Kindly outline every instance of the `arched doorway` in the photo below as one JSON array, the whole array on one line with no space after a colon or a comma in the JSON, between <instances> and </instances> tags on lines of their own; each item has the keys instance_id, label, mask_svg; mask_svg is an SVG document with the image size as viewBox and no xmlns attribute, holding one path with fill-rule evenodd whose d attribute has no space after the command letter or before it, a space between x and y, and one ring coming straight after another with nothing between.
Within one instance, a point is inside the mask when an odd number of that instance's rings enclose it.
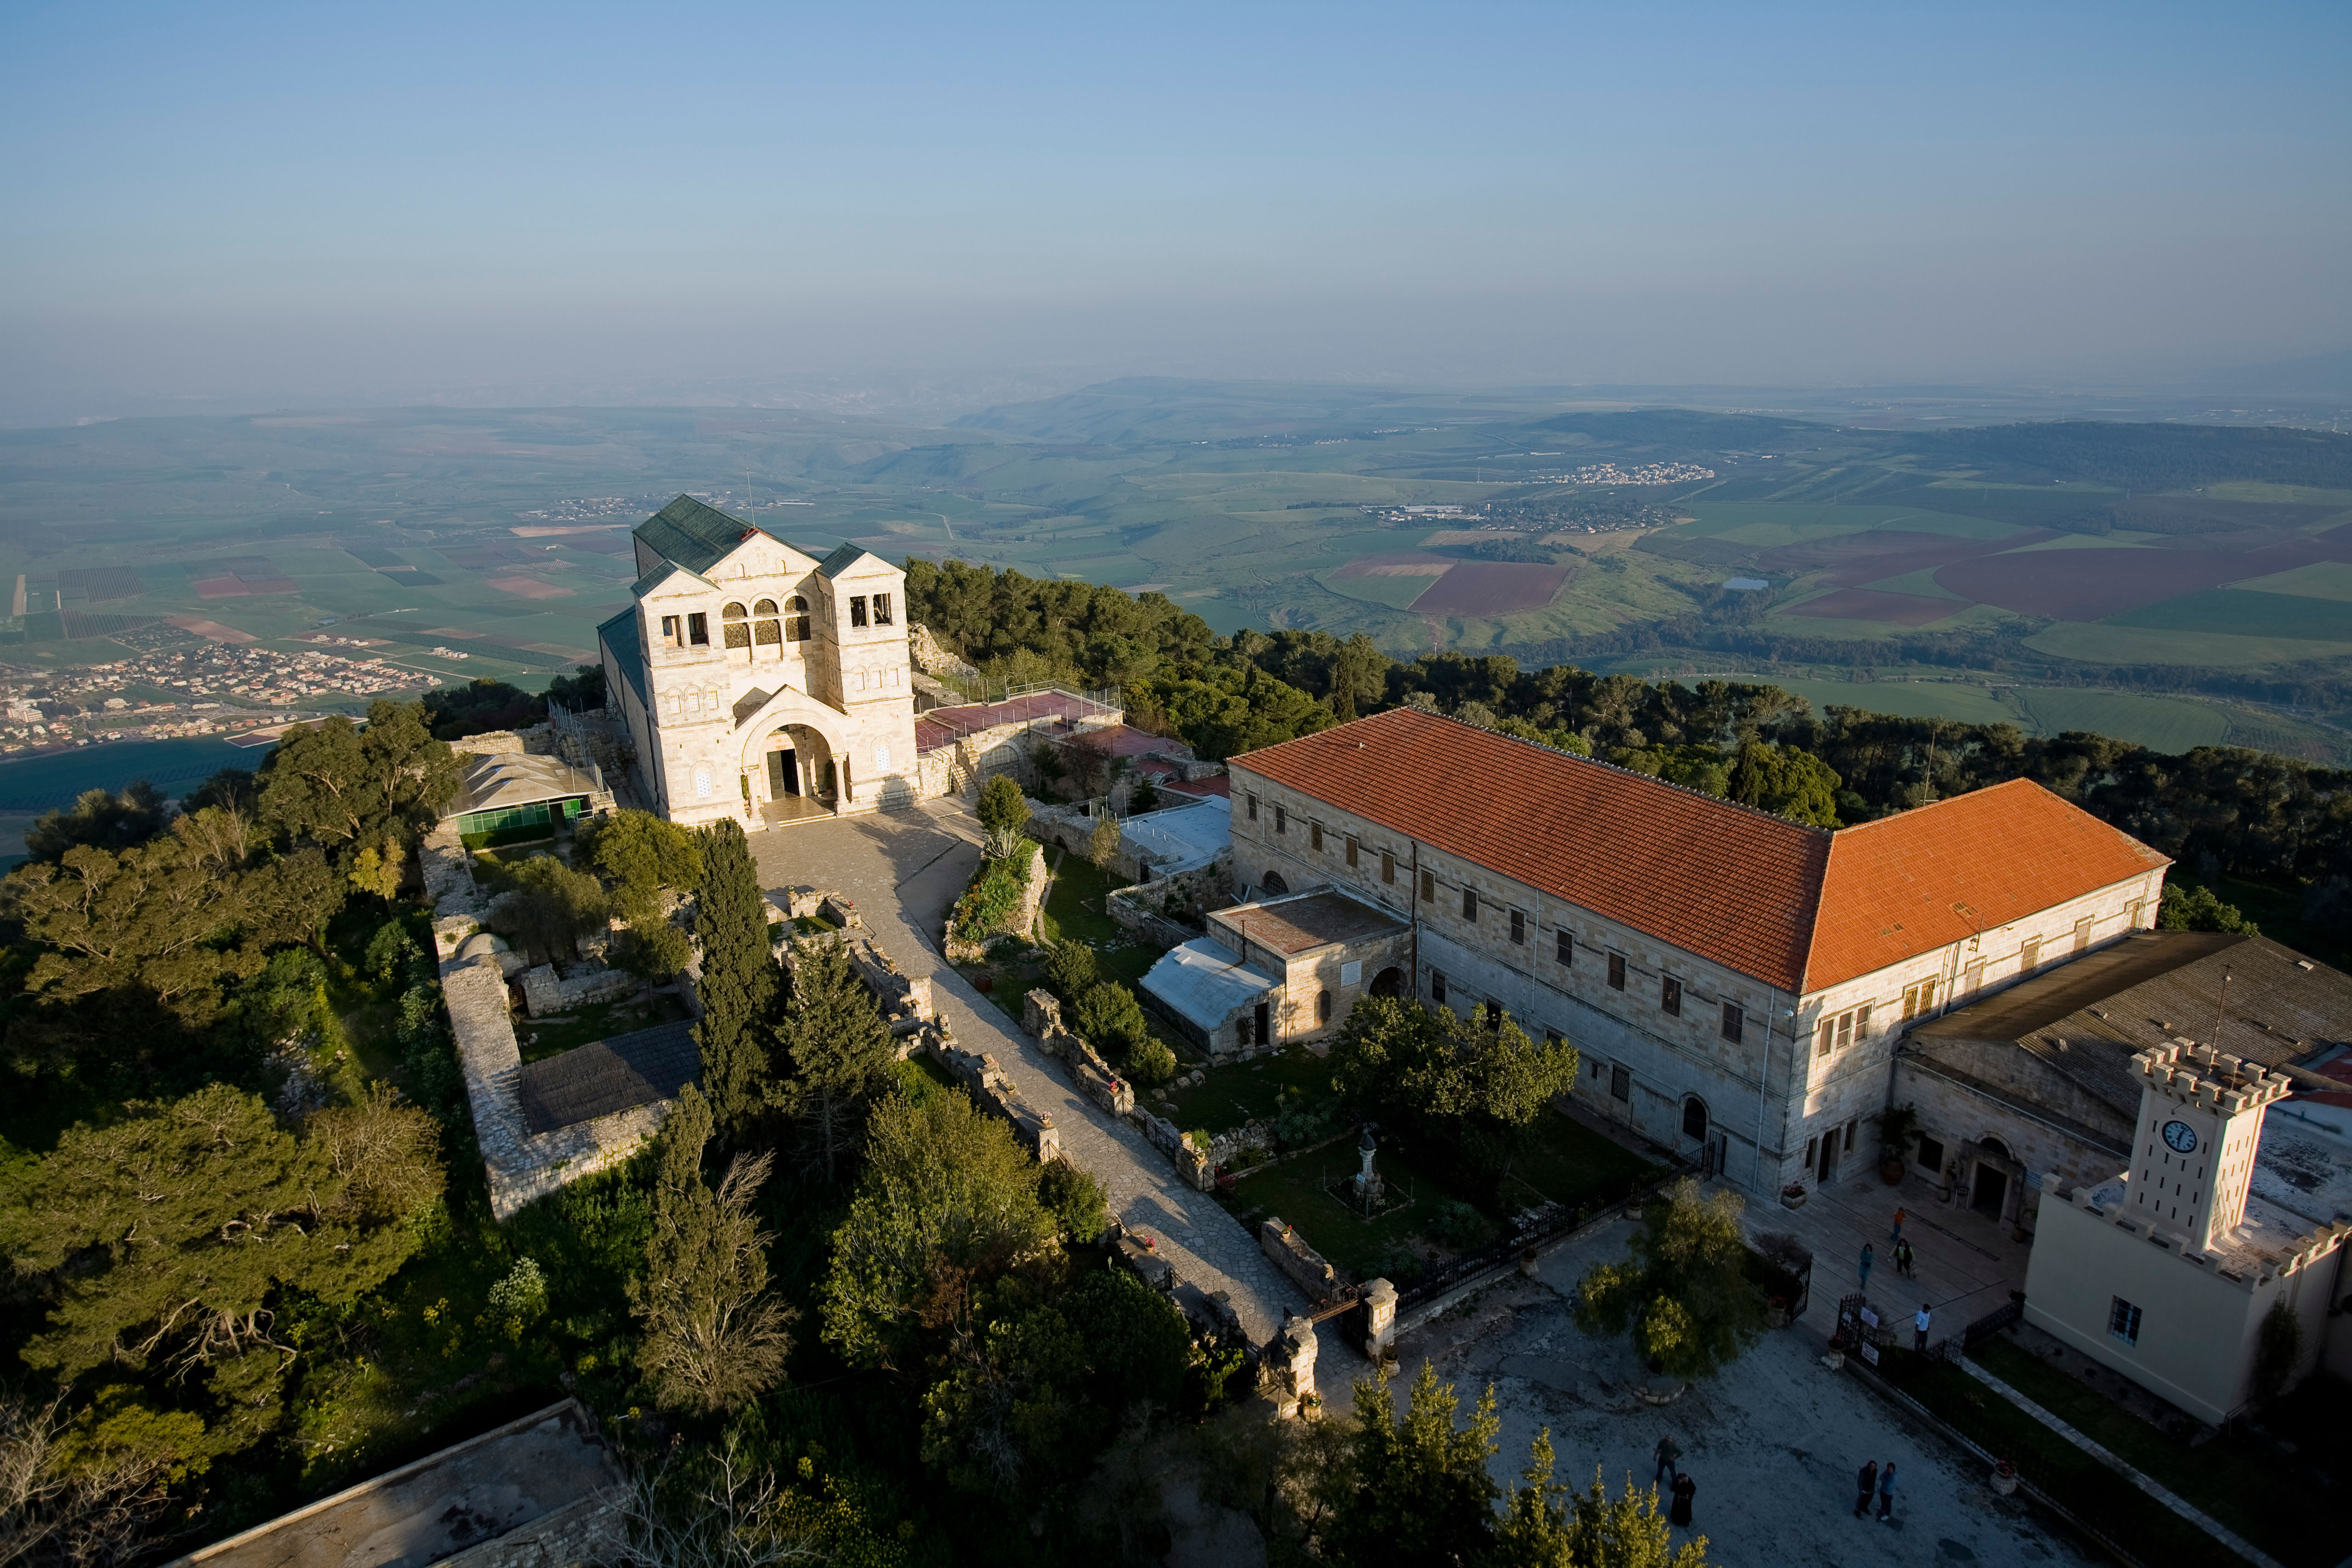
<instances>
[{"instance_id":1,"label":"arched doorway","mask_svg":"<svg viewBox=\"0 0 2352 1568\"><path fill-rule=\"evenodd\" d=\"M1261 895L1266 897L1286 895L1289 890L1285 879L1278 871L1268 871L1262 881Z\"/></svg>"},{"instance_id":2,"label":"arched doorway","mask_svg":"<svg viewBox=\"0 0 2352 1568\"><path fill-rule=\"evenodd\" d=\"M2003 1143L1992 1138L1979 1142L1970 1196L1971 1210L1999 1221L2011 1217L2010 1204L2016 1165Z\"/></svg>"},{"instance_id":3,"label":"arched doorway","mask_svg":"<svg viewBox=\"0 0 2352 1568\"><path fill-rule=\"evenodd\" d=\"M819 731L804 724L787 724L772 731L765 746L766 815L771 821L791 821L803 816L831 816L838 795L835 767L830 745Z\"/></svg>"},{"instance_id":4,"label":"arched doorway","mask_svg":"<svg viewBox=\"0 0 2352 1568\"><path fill-rule=\"evenodd\" d=\"M1370 994L1391 999L1400 998L1402 993L1402 976L1400 969L1394 965L1381 971L1375 977L1370 988Z\"/></svg>"},{"instance_id":5,"label":"arched doorway","mask_svg":"<svg viewBox=\"0 0 2352 1568\"><path fill-rule=\"evenodd\" d=\"M1682 1131L1685 1138L1696 1142L1705 1142L1708 1129L1708 1116L1705 1101L1695 1096L1685 1098L1682 1110Z\"/></svg>"}]
</instances>

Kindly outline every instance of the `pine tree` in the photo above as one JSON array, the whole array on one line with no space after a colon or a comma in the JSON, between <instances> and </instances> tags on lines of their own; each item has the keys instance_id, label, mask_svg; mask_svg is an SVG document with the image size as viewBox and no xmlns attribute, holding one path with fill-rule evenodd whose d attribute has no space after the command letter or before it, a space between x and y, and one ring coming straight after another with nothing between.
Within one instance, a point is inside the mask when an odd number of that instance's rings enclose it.
<instances>
[{"instance_id":1,"label":"pine tree","mask_svg":"<svg viewBox=\"0 0 2352 1568\"><path fill-rule=\"evenodd\" d=\"M779 986L779 972L768 942L765 906L745 837L737 822L725 819L701 830L704 868L695 922L702 951L702 972L698 988L703 1014L693 1033L700 1054L702 1087L720 1130L739 1142L747 1138L766 1100L767 1063L765 1043Z\"/></svg>"},{"instance_id":2,"label":"pine tree","mask_svg":"<svg viewBox=\"0 0 2352 1568\"><path fill-rule=\"evenodd\" d=\"M646 1335L638 1357L664 1405L708 1415L734 1409L780 1382L790 1350L792 1311L768 1290L766 1248L773 1237L759 1229L752 1205L772 1167L769 1154L737 1154L715 1192L702 1180L701 1157L713 1131L712 1107L692 1085L679 1095L657 1142L658 1171L646 1276L628 1283L629 1301Z\"/></svg>"},{"instance_id":3,"label":"pine tree","mask_svg":"<svg viewBox=\"0 0 2352 1568\"><path fill-rule=\"evenodd\" d=\"M856 973L844 942L834 941L803 946L792 967L789 1004L774 1032L787 1076L772 1086L772 1100L798 1121L806 1164L830 1183L838 1178L843 1162L854 1152L872 1102L893 1084L890 1068L896 1058L894 1041L863 979Z\"/></svg>"}]
</instances>

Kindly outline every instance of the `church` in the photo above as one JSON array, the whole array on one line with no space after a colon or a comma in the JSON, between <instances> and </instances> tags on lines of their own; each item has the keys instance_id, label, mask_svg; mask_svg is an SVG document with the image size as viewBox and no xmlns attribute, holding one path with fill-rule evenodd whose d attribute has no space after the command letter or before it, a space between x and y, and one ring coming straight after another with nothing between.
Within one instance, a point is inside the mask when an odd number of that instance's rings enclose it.
<instances>
[{"instance_id":1,"label":"church","mask_svg":"<svg viewBox=\"0 0 2352 1568\"><path fill-rule=\"evenodd\" d=\"M633 531L636 574L629 606L597 628L608 692L635 750L638 789L651 810L680 823L698 826L733 816L749 832L803 818L866 813L911 801L919 776L903 571L851 543L818 559L764 530L682 494Z\"/></svg>"}]
</instances>

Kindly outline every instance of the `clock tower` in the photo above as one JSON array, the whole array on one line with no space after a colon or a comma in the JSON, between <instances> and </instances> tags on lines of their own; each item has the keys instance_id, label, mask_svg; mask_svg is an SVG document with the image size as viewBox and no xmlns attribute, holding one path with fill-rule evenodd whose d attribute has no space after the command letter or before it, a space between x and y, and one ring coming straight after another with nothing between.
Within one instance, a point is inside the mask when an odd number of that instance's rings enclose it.
<instances>
[{"instance_id":1,"label":"clock tower","mask_svg":"<svg viewBox=\"0 0 2352 1568\"><path fill-rule=\"evenodd\" d=\"M2290 1093L2289 1080L2252 1062L2180 1040L2135 1055L2132 1062L2144 1079L2142 1101L2127 1176L2127 1213L2165 1232L2185 1235L2192 1256L2210 1250L2243 1223L2251 1177L2266 1108Z\"/></svg>"}]
</instances>

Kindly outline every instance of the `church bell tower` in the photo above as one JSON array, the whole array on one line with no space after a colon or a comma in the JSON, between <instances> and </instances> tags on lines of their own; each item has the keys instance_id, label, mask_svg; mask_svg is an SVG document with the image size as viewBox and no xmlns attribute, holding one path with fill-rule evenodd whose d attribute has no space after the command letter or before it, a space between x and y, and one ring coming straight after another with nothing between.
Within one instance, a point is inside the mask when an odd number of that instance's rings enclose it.
<instances>
[{"instance_id":1,"label":"church bell tower","mask_svg":"<svg viewBox=\"0 0 2352 1568\"><path fill-rule=\"evenodd\" d=\"M2127 1212L2168 1231L2186 1235L2191 1254L2207 1251L2242 1224L2252 1170L2266 1108L2290 1093L2289 1080L2252 1062L2183 1040L2136 1054L2133 1064L2143 1079L2143 1095L2128 1175Z\"/></svg>"}]
</instances>

